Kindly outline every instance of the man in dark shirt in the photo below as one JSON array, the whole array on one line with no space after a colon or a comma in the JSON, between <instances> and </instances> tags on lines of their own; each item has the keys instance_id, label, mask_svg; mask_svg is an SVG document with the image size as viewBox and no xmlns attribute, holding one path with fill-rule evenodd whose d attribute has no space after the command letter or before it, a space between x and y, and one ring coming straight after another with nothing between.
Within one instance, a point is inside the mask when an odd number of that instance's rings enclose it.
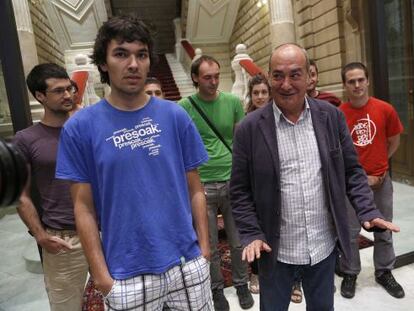
<instances>
[{"instance_id":1,"label":"man in dark shirt","mask_svg":"<svg viewBox=\"0 0 414 311\"><path fill-rule=\"evenodd\" d=\"M42 249L43 265L46 289L49 297L50 306L52 311L76 311L81 310L82 297L88 269L88 265L76 232L73 206L70 195L70 182L54 178L55 172L57 147L61 129L73 107L72 96L75 90L65 69L55 64L47 63L35 66L27 77L27 84L30 91L37 100L44 106L44 116L39 123L16 133L14 142L24 154L31 170L33 181L40 194L40 206L35 207L30 194L31 180L29 180L20 198L20 203L17 209L20 216Z\"/></svg>"},{"instance_id":2,"label":"man in dark shirt","mask_svg":"<svg viewBox=\"0 0 414 311\"><path fill-rule=\"evenodd\" d=\"M311 59L310 58L309 77L309 82L307 90L307 95L313 98L330 102L332 104L337 107L341 104L341 100L338 97L331 93L317 90L316 87L318 83L318 68L315 61Z\"/></svg>"}]
</instances>

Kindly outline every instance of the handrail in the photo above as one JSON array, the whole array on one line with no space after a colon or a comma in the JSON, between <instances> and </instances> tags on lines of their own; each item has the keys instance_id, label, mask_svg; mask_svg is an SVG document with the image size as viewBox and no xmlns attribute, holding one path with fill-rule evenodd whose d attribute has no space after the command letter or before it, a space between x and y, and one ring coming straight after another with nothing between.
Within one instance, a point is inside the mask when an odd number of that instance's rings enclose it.
<instances>
[{"instance_id":1,"label":"handrail","mask_svg":"<svg viewBox=\"0 0 414 311\"><path fill-rule=\"evenodd\" d=\"M184 39L182 39L181 42L181 44L189 57L190 57L191 61L195 56L196 54L194 49L190 42L188 40Z\"/></svg>"},{"instance_id":2,"label":"handrail","mask_svg":"<svg viewBox=\"0 0 414 311\"><path fill-rule=\"evenodd\" d=\"M260 74L266 77L266 73L258 66L254 63L252 59L247 52L247 48L245 44L240 43L236 45L235 51L235 55L231 63L232 68L234 71L235 80L234 81L231 92L239 97L244 102L248 93L248 82L251 76L256 76L254 75Z\"/></svg>"},{"instance_id":3,"label":"handrail","mask_svg":"<svg viewBox=\"0 0 414 311\"><path fill-rule=\"evenodd\" d=\"M240 66L245 69L247 73L251 76L256 76L254 75L260 74L265 76L265 72L251 60L247 59L243 59L239 61Z\"/></svg>"}]
</instances>

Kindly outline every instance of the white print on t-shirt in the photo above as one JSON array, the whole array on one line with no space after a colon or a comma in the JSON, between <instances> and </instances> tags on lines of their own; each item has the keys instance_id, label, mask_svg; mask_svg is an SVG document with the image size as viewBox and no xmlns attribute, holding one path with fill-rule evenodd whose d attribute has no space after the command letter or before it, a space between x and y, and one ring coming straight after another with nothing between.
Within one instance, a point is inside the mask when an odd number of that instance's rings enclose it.
<instances>
[{"instance_id":1,"label":"white print on t-shirt","mask_svg":"<svg viewBox=\"0 0 414 311\"><path fill-rule=\"evenodd\" d=\"M132 151L136 148L140 147L148 150L148 155L155 156L159 154L159 150L161 146L156 141L162 131L159 127L159 123L154 123L151 118L147 117L147 118L142 119L140 123L136 125L131 129L124 128L120 130L115 131L112 136L108 137L105 141L112 141L115 147L119 149L130 147Z\"/></svg>"},{"instance_id":2,"label":"white print on t-shirt","mask_svg":"<svg viewBox=\"0 0 414 311\"><path fill-rule=\"evenodd\" d=\"M366 118L359 119L353 127L351 133L352 138L354 143L354 145L362 147L373 143L374 138L376 134L376 126L374 122L370 119L369 114L367 114Z\"/></svg>"}]
</instances>

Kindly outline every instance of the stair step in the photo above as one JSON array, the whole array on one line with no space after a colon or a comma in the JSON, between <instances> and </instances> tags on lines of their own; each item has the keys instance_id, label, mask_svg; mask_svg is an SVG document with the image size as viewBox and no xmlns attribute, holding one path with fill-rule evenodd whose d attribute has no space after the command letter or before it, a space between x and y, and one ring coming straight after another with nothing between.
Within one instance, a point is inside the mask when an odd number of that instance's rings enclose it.
<instances>
[{"instance_id":1,"label":"stair step","mask_svg":"<svg viewBox=\"0 0 414 311\"><path fill-rule=\"evenodd\" d=\"M166 59L167 60L172 71L172 75L179 90L182 98L184 98L194 93L195 93L195 91L189 72L186 72L183 67L181 63L177 60L174 54L168 53L164 55Z\"/></svg>"},{"instance_id":2,"label":"stair step","mask_svg":"<svg viewBox=\"0 0 414 311\"><path fill-rule=\"evenodd\" d=\"M176 83L167 59L165 55L161 54L158 57L158 62L156 68L150 71L149 75L157 78L161 82L164 95L166 99L173 100L177 100L181 99L180 91Z\"/></svg>"}]
</instances>

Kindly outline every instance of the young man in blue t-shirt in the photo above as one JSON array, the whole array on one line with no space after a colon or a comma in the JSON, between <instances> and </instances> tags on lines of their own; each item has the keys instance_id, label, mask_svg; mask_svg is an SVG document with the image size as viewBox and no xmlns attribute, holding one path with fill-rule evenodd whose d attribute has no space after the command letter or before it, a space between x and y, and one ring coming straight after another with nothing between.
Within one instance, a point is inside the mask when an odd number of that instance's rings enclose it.
<instances>
[{"instance_id":1,"label":"young man in blue t-shirt","mask_svg":"<svg viewBox=\"0 0 414 311\"><path fill-rule=\"evenodd\" d=\"M210 288L208 225L204 192L196 168L208 159L203 143L193 123L182 108L168 101L147 95L144 91L144 83L152 61L152 40L146 26L140 21L131 17L113 17L100 28L95 43L92 58L101 75L101 82L111 85L111 92L107 98L94 105L81 110L67 123L62 131L58 154L57 177L74 181L71 190L74 203L77 229L97 287L105 296L105 301L109 310L161 310L165 302L171 309L190 310L213 310Z\"/></svg>"}]
</instances>

